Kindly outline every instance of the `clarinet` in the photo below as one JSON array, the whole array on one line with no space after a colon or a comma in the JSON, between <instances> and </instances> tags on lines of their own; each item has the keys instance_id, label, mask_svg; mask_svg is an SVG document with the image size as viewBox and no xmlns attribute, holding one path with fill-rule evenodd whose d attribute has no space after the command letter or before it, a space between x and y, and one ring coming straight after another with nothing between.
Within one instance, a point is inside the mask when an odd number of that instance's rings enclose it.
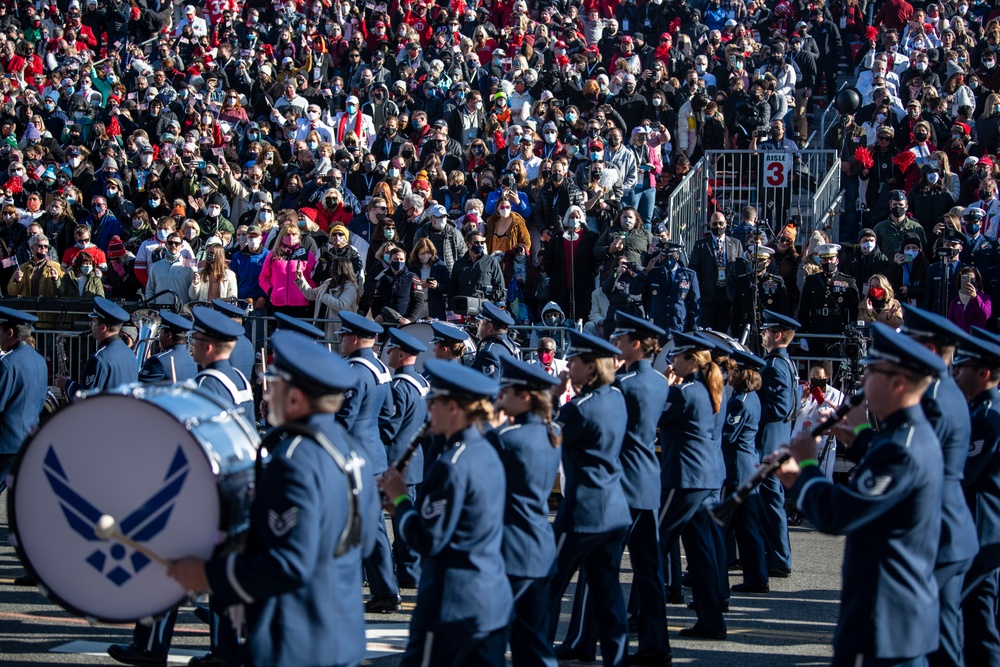
<instances>
[{"instance_id":1,"label":"clarinet","mask_svg":"<svg viewBox=\"0 0 1000 667\"><path fill-rule=\"evenodd\" d=\"M775 459L762 465L754 474L727 498L717 506L709 511L711 518L720 526L724 525L732 514L751 494L762 483L779 469L782 464L792 458L791 453L786 450L780 453ZM810 433L813 438L819 437L822 433L841 421L849 411L861 403L864 399L863 392L859 391L848 398L832 416L812 428Z\"/></svg>"},{"instance_id":2,"label":"clarinet","mask_svg":"<svg viewBox=\"0 0 1000 667\"><path fill-rule=\"evenodd\" d=\"M406 449L392 465L397 471L402 472L416 451L420 447L419 442L428 432L430 428L430 421L427 421L413 436Z\"/></svg>"}]
</instances>

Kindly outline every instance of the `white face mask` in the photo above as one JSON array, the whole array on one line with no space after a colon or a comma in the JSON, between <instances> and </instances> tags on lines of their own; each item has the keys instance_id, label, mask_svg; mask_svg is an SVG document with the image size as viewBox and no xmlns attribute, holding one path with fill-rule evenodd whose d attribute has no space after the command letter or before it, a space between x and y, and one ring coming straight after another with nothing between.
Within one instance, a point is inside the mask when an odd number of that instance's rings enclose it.
<instances>
[{"instance_id":1,"label":"white face mask","mask_svg":"<svg viewBox=\"0 0 1000 667\"><path fill-rule=\"evenodd\" d=\"M195 238L197 235L196 229L190 228L184 231L184 235L187 239L191 240Z\"/></svg>"},{"instance_id":2,"label":"white face mask","mask_svg":"<svg viewBox=\"0 0 1000 667\"><path fill-rule=\"evenodd\" d=\"M311 111L307 113L307 118L308 116L309 120L314 121L319 118L319 113L315 111Z\"/></svg>"},{"instance_id":3,"label":"white face mask","mask_svg":"<svg viewBox=\"0 0 1000 667\"><path fill-rule=\"evenodd\" d=\"M443 219L433 218L431 220L431 226L436 230L442 230L447 222Z\"/></svg>"},{"instance_id":4,"label":"white face mask","mask_svg":"<svg viewBox=\"0 0 1000 667\"><path fill-rule=\"evenodd\" d=\"M419 258L421 263L426 264L430 261L431 257L431 253L421 253L419 254Z\"/></svg>"},{"instance_id":5,"label":"white face mask","mask_svg":"<svg viewBox=\"0 0 1000 667\"><path fill-rule=\"evenodd\" d=\"M148 167L152 161L152 155L148 154L144 154L140 156L140 162L144 167Z\"/></svg>"},{"instance_id":6,"label":"white face mask","mask_svg":"<svg viewBox=\"0 0 1000 667\"><path fill-rule=\"evenodd\" d=\"M207 208L207 213L209 217L215 217L219 216L221 212L221 208L217 206L211 206Z\"/></svg>"},{"instance_id":7,"label":"white face mask","mask_svg":"<svg viewBox=\"0 0 1000 667\"><path fill-rule=\"evenodd\" d=\"M546 132L544 135L546 142L550 144L555 143L558 135L554 132Z\"/></svg>"},{"instance_id":8,"label":"white face mask","mask_svg":"<svg viewBox=\"0 0 1000 667\"><path fill-rule=\"evenodd\" d=\"M620 222L622 229L629 231L635 226L635 219L631 217L623 217Z\"/></svg>"},{"instance_id":9,"label":"white face mask","mask_svg":"<svg viewBox=\"0 0 1000 667\"><path fill-rule=\"evenodd\" d=\"M258 249L261 245L262 241L262 237L249 237L247 241L247 246L252 250Z\"/></svg>"},{"instance_id":10,"label":"white face mask","mask_svg":"<svg viewBox=\"0 0 1000 667\"><path fill-rule=\"evenodd\" d=\"M69 161L71 165L74 169L80 165L82 158L78 157L71 157Z\"/></svg>"},{"instance_id":11,"label":"white face mask","mask_svg":"<svg viewBox=\"0 0 1000 667\"><path fill-rule=\"evenodd\" d=\"M157 238L161 241L166 241L169 234L169 230L162 229L157 231Z\"/></svg>"},{"instance_id":12,"label":"white face mask","mask_svg":"<svg viewBox=\"0 0 1000 667\"><path fill-rule=\"evenodd\" d=\"M161 203L159 199L152 199L148 201L150 202L149 203L152 208L154 208L158 207Z\"/></svg>"},{"instance_id":13,"label":"white face mask","mask_svg":"<svg viewBox=\"0 0 1000 667\"><path fill-rule=\"evenodd\" d=\"M876 243L875 241L866 241L861 243L861 247L864 252L869 253L875 249Z\"/></svg>"}]
</instances>

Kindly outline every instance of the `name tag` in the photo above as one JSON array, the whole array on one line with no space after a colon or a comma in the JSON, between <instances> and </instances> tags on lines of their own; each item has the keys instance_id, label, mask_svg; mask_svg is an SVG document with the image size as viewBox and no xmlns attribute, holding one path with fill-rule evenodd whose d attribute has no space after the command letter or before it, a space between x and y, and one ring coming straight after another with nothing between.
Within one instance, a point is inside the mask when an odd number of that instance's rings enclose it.
<instances>
[{"instance_id":1,"label":"name tag","mask_svg":"<svg viewBox=\"0 0 1000 667\"><path fill-rule=\"evenodd\" d=\"M725 267L718 267L717 272L717 279L718 283L724 283L726 280L726 271Z\"/></svg>"}]
</instances>

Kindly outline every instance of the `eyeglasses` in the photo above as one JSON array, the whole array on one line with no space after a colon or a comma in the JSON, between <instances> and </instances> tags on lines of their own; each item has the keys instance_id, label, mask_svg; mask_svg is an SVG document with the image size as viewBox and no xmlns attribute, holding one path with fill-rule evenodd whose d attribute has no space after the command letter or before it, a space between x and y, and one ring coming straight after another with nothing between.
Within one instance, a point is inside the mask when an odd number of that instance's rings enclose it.
<instances>
[{"instance_id":1,"label":"eyeglasses","mask_svg":"<svg viewBox=\"0 0 1000 667\"><path fill-rule=\"evenodd\" d=\"M884 136L878 136L878 141L890 141L891 137L882 135Z\"/></svg>"},{"instance_id":2,"label":"eyeglasses","mask_svg":"<svg viewBox=\"0 0 1000 667\"><path fill-rule=\"evenodd\" d=\"M176 241L168 241L165 245L172 247L180 247L182 244L182 242Z\"/></svg>"},{"instance_id":3,"label":"eyeglasses","mask_svg":"<svg viewBox=\"0 0 1000 667\"><path fill-rule=\"evenodd\" d=\"M36 248L44 250L47 250L50 246L46 244L40 244L36 246Z\"/></svg>"}]
</instances>

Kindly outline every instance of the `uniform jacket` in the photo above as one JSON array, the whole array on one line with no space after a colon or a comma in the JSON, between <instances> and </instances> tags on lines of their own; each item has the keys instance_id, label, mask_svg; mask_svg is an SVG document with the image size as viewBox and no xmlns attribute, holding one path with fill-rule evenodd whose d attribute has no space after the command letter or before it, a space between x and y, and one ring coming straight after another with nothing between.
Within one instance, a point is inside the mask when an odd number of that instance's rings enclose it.
<instances>
[{"instance_id":1,"label":"uniform jacket","mask_svg":"<svg viewBox=\"0 0 1000 667\"><path fill-rule=\"evenodd\" d=\"M884 419L869 448L846 485L831 483L815 465L804 468L791 491L801 512L824 534L846 535L841 602L834 644L836 654L898 659L919 657L937 648L939 623L938 586L934 577L934 566L940 538L942 467L940 447L932 428L918 407L900 410Z\"/></svg>"},{"instance_id":2,"label":"uniform jacket","mask_svg":"<svg viewBox=\"0 0 1000 667\"><path fill-rule=\"evenodd\" d=\"M620 454L625 434L627 414L624 397L618 387L604 386L593 390L585 390L560 409L558 420L563 430L562 460L566 483L563 493L564 498L552 527L559 533L605 533L625 527L631 523L627 501L621 485L622 473Z\"/></svg>"},{"instance_id":3,"label":"uniform jacket","mask_svg":"<svg viewBox=\"0 0 1000 667\"><path fill-rule=\"evenodd\" d=\"M343 405L337 415L339 422L362 446L372 474L380 474L387 469L387 453L380 437L379 428L379 421L391 419L394 407L390 384L391 375L389 370L375 355L371 348L363 348L351 354L348 360L358 374L359 382L358 387L345 393Z\"/></svg>"},{"instance_id":4,"label":"uniform jacket","mask_svg":"<svg viewBox=\"0 0 1000 667\"><path fill-rule=\"evenodd\" d=\"M252 377L256 354L253 345L247 337L244 335L238 338L235 346L230 355L230 363L248 378Z\"/></svg>"},{"instance_id":5,"label":"uniform jacket","mask_svg":"<svg viewBox=\"0 0 1000 667\"><path fill-rule=\"evenodd\" d=\"M417 275L405 267L400 273L395 274L389 269L383 270L375 279L375 293L372 305L373 314L378 315L385 306L400 313L403 317L412 321L416 321L423 310L426 299L426 293Z\"/></svg>"},{"instance_id":6,"label":"uniform jacket","mask_svg":"<svg viewBox=\"0 0 1000 667\"><path fill-rule=\"evenodd\" d=\"M956 261L953 265L949 265L948 273L947 298L942 303L941 294L943 274L940 262L932 262L928 268L927 273L926 287L921 307L932 312L946 315L945 306L958 295L960 284L958 276L960 271L965 265L960 261Z\"/></svg>"},{"instance_id":7,"label":"uniform jacket","mask_svg":"<svg viewBox=\"0 0 1000 667\"><path fill-rule=\"evenodd\" d=\"M669 387L666 378L652 367L651 361L645 359L632 364L625 374L617 376L615 385L623 394L627 411L627 426L619 459L623 470L622 485L629 507L634 510L660 510L660 467L655 450L657 425L666 404Z\"/></svg>"},{"instance_id":8,"label":"uniform jacket","mask_svg":"<svg viewBox=\"0 0 1000 667\"><path fill-rule=\"evenodd\" d=\"M518 350L514 343L504 334L487 338L483 340L472 364L472 368L479 371L488 376L499 380L502 376L502 371L499 360L503 357L518 359Z\"/></svg>"},{"instance_id":9,"label":"uniform jacket","mask_svg":"<svg viewBox=\"0 0 1000 667\"><path fill-rule=\"evenodd\" d=\"M806 333L842 335L845 327L856 319L859 305L859 296L857 284L851 276L838 271L831 275L820 273L807 276L802 291L798 315L798 319L801 324L801 330Z\"/></svg>"},{"instance_id":10,"label":"uniform jacket","mask_svg":"<svg viewBox=\"0 0 1000 667\"><path fill-rule=\"evenodd\" d=\"M106 339L96 352L88 359L83 372L81 382L71 381L67 384L66 391L67 395L71 397L79 390L107 390L125 384L136 382L138 377L138 364L134 353L118 336L114 335Z\"/></svg>"},{"instance_id":11,"label":"uniform jacket","mask_svg":"<svg viewBox=\"0 0 1000 667\"><path fill-rule=\"evenodd\" d=\"M8 353L0 357L0 456L12 455L17 453L26 437L37 424L47 396L48 372L44 358L28 343L20 343Z\"/></svg>"},{"instance_id":12,"label":"uniform jacket","mask_svg":"<svg viewBox=\"0 0 1000 667\"><path fill-rule=\"evenodd\" d=\"M661 452L661 493L672 490L719 489L725 473L720 467L720 443L715 437L716 418L708 391L696 372L685 378L681 384L671 386L660 424Z\"/></svg>"},{"instance_id":13,"label":"uniform jacket","mask_svg":"<svg viewBox=\"0 0 1000 667\"><path fill-rule=\"evenodd\" d=\"M506 575L502 553L505 498L505 480L498 454L473 426L456 434L445 446L441 455L430 467L419 509L408 500L401 502L397 510L397 526L407 544L421 556L421 571L416 603L417 611L411 618L410 636L429 631L463 633L489 632L507 626L513 608L511 591Z\"/></svg>"},{"instance_id":14,"label":"uniform jacket","mask_svg":"<svg viewBox=\"0 0 1000 667\"><path fill-rule=\"evenodd\" d=\"M198 373L198 367L191 356L186 344L177 344L167 350L147 359L140 370L138 380L143 383L151 383L166 382L170 383L181 382L195 378Z\"/></svg>"},{"instance_id":15,"label":"uniform jacket","mask_svg":"<svg viewBox=\"0 0 1000 667\"><path fill-rule=\"evenodd\" d=\"M429 385L426 379L417 372L412 364L397 369L390 384L393 404L392 417L379 419L379 428L382 441L386 447L388 465L396 461L406 450L411 440L424 425L428 410L425 398L429 391ZM424 460L423 449L418 447L410 460L405 472L405 480L408 485L414 485L423 481Z\"/></svg>"},{"instance_id":16,"label":"uniform jacket","mask_svg":"<svg viewBox=\"0 0 1000 667\"><path fill-rule=\"evenodd\" d=\"M766 271L757 280L757 300L756 305L757 313L762 315L764 309L772 310L784 315L789 315L790 305L788 290L783 278L777 274ZM746 325L753 322L754 310L753 290L754 282L752 274L745 274L741 279L735 281L735 296L731 304L731 323L730 334L737 337L741 335Z\"/></svg>"},{"instance_id":17,"label":"uniform jacket","mask_svg":"<svg viewBox=\"0 0 1000 667\"><path fill-rule=\"evenodd\" d=\"M561 449L549 444L549 428L536 414L528 412L517 417L513 423L487 433L486 437L496 449L504 468L507 484L504 523L503 554L508 576L532 578L545 577L553 573L556 560L556 546L554 534L548 519L548 502L561 460Z\"/></svg>"},{"instance_id":18,"label":"uniform jacket","mask_svg":"<svg viewBox=\"0 0 1000 667\"><path fill-rule=\"evenodd\" d=\"M998 245L997 241L980 234L974 239L968 237L959 256L960 261L964 264L974 266L984 275L990 268L996 264L998 255L997 256Z\"/></svg>"},{"instance_id":19,"label":"uniform jacket","mask_svg":"<svg viewBox=\"0 0 1000 667\"><path fill-rule=\"evenodd\" d=\"M640 270L629 287L632 294L642 294L646 312L656 325L667 330L690 331L697 327L700 314L700 288L695 271L678 266L673 272L668 272L661 262L649 273Z\"/></svg>"},{"instance_id":20,"label":"uniform jacket","mask_svg":"<svg viewBox=\"0 0 1000 667\"><path fill-rule=\"evenodd\" d=\"M253 401L252 386L246 376L233 365L230 359L223 359L207 365L195 378L199 388L208 393L218 396L224 401L237 407L244 406L252 413L252 405Z\"/></svg>"},{"instance_id":21,"label":"uniform jacket","mask_svg":"<svg viewBox=\"0 0 1000 667\"><path fill-rule=\"evenodd\" d=\"M743 253L742 243L737 239L731 236L725 236L723 243L725 249L720 259L717 249L717 237L711 235L695 241L689 260L688 267L697 273L702 303L726 302L726 269L734 263Z\"/></svg>"},{"instance_id":22,"label":"uniform jacket","mask_svg":"<svg viewBox=\"0 0 1000 667\"><path fill-rule=\"evenodd\" d=\"M789 359L787 348L779 348L765 356L765 367L761 370L762 386L758 393L761 406L760 426L757 437L757 448L762 457L767 455L789 441L792 428L792 418L799 404L797 375L793 370L793 362Z\"/></svg>"},{"instance_id":23,"label":"uniform jacket","mask_svg":"<svg viewBox=\"0 0 1000 667\"><path fill-rule=\"evenodd\" d=\"M247 665L285 667L356 663L365 656L364 611L362 596L362 557L373 550L376 532L373 525L363 524L361 544L339 557L332 557L340 535L348 519L346 498L348 491L347 478L329 454L315 440L290 436L275 449L259 481L251 512L250 535L246 551L208 562L206 572L213 595L223 605L246 604L248 633L245 649L249 654ZM323 432L345 457L357 446L331 415L314 415L307 418L308 425ZM372 517L379 499L367 465L359 477L363 482L359 517Z\"/></svg>"},{"instance_id":24,"label":"uniform jacket","mask_svg":"<svg viewBox=\"0 0 1000 667\"><path fill-rule=\"evenodd\" d=\"M964 494L974 522L982 557L987 558L992 567L1000 567L1000 393L995 387L975 397L969 406L972 417L972 432L964 473Z\"/></svg>"},{"instance_id":25,"label":"uniform jacket","mask_svg":"<svg viewBox=\"0 0 1000 667\"><path fill-rule=\"evenodd\" d=\"M727 414L722 435L722 448L726 474L724 487L728 489L735 489L750 478L759 467L760 457L757 451L756 440L761 414L761 406L759 397L755 391L732 395L726 406Z\"/></svg>"}]
</instances>

